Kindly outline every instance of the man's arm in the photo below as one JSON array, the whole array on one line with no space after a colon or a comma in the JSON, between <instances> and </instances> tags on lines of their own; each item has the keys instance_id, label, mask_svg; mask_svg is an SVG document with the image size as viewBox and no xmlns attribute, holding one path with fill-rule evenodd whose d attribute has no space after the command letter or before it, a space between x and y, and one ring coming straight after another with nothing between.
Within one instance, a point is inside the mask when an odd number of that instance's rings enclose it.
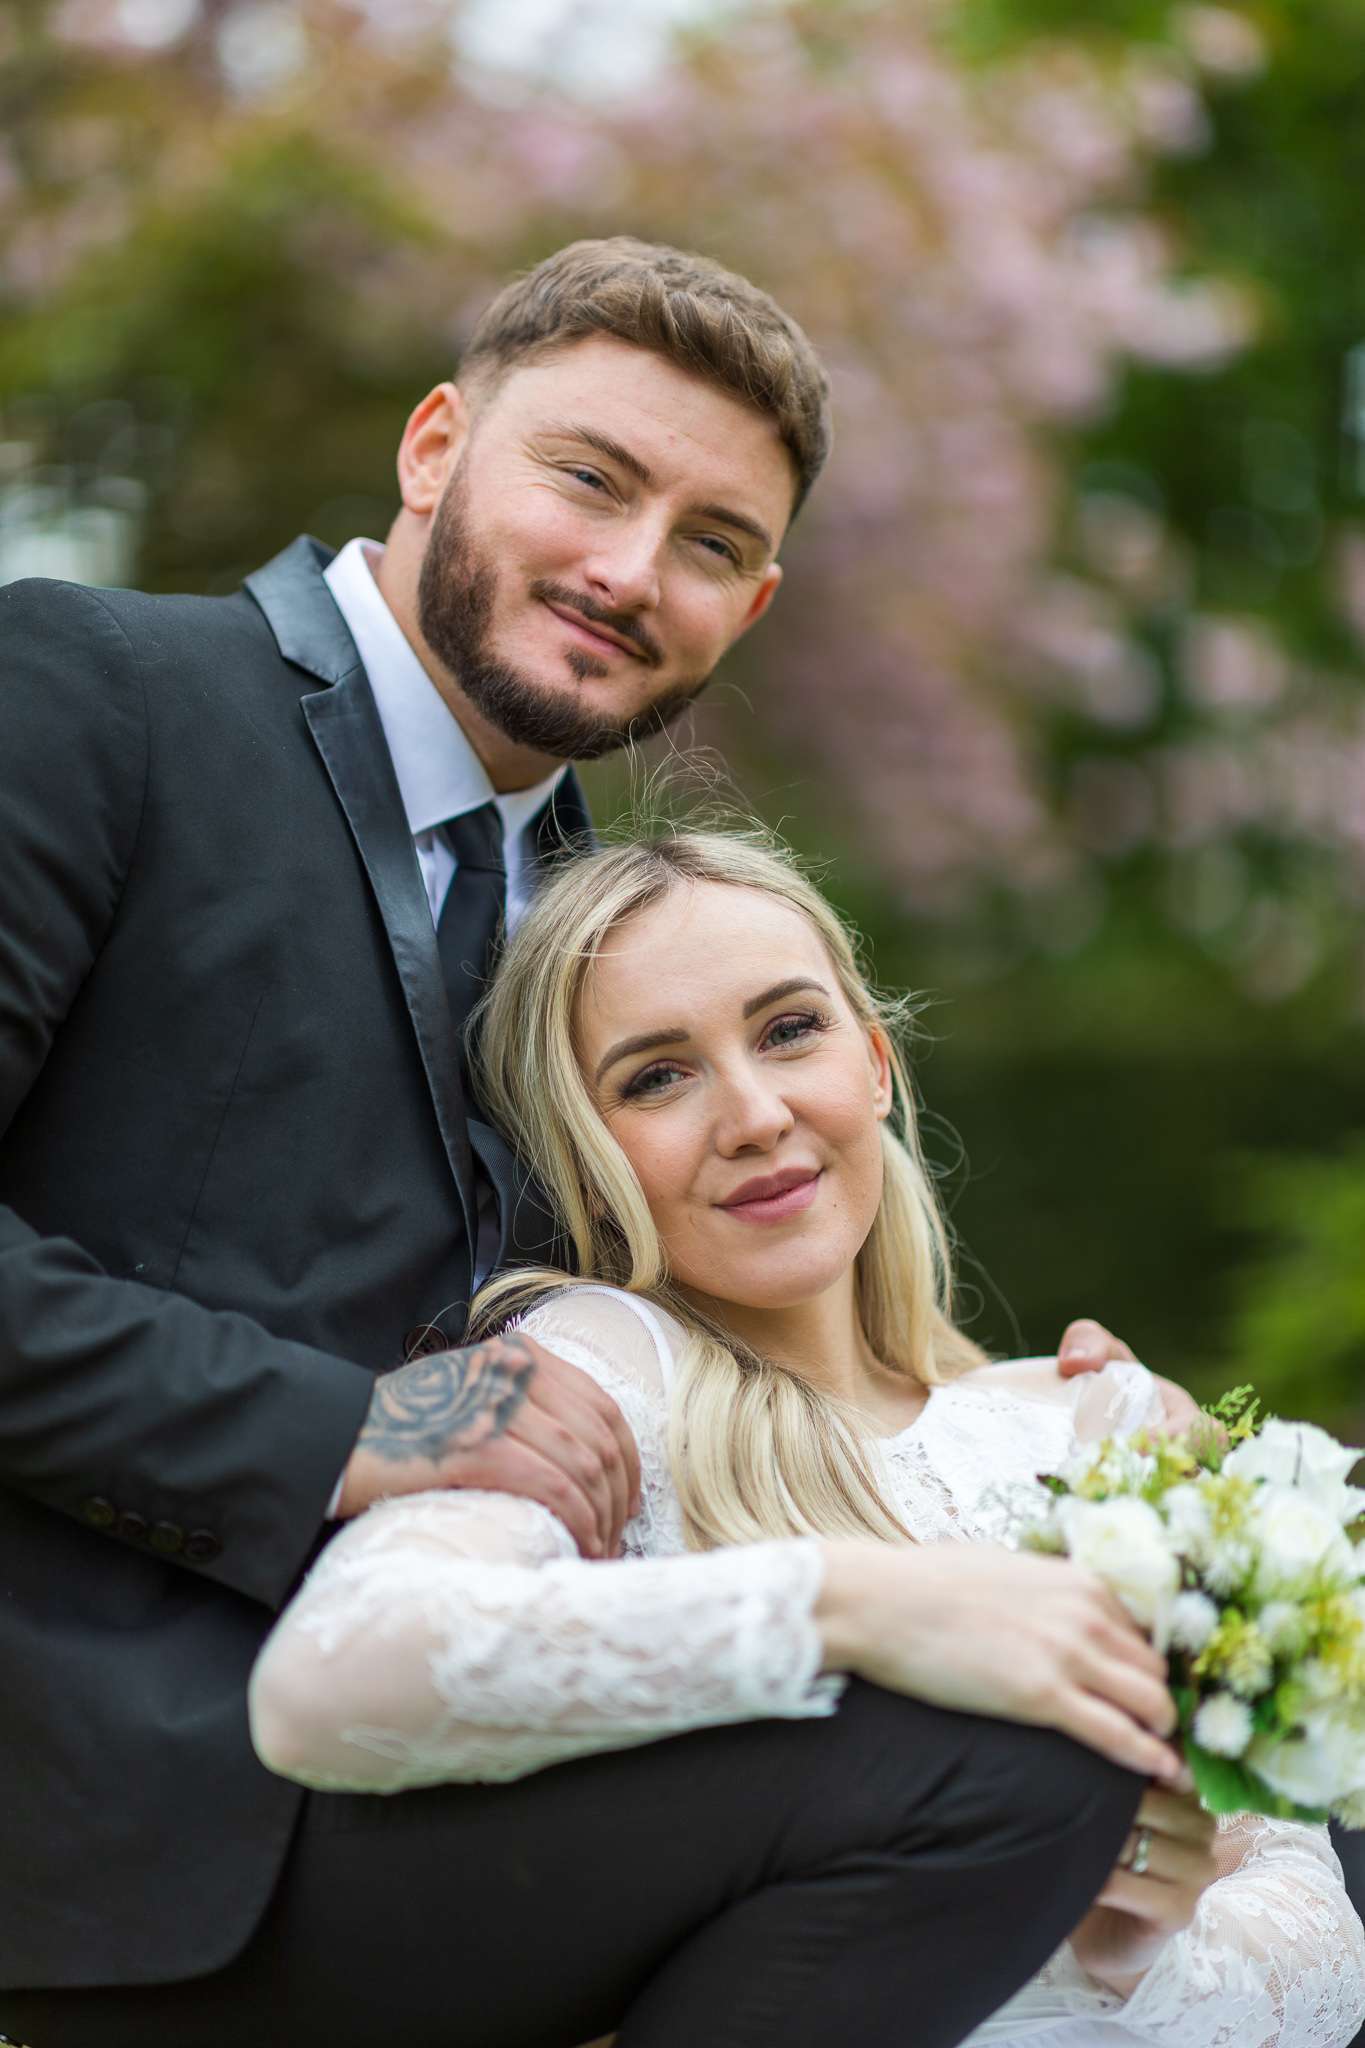
<instances>
[{"instance_id":1,"label":"man's arm","mask_svg":"<svg viewBox=\"0 0 1365 2048\"><path fill-rule=\"evenodd\" d=\"M71 1237L43 1236L11 1208L0 1207L0 1481L121 1541L193 1568L271 1606L279 1606L316 1538L338 1473L346 1467L375 1409L374 1376L356 1363L276 1337L245 1315L208 1310L181 1296L110 1274ZM138 659L112 610L97 594L71 586L27 583L0 592L0 1148L125 904L149 782L151 742ZM517 1473L497 1480L429 1476L426 1484L517 1484ZM542 1463L558 1470L567 1455L555 1437ZM520 1474L531 1492L547 1475L535 1467ZM116 1164L110 1168L109 1203L120 1201Z\"/></svg>"},{"instance_id":2,"label":"man's arm","mask_svg":"<svg viewBox=\"0 0 1365 2048\"><path fill-rule=\"evenodd\" d=\"M1079 1319L1068 1325L1058 1350L1058 1371L1063 1378L1072 1378L1084 1373L1099 1371L1115 1360L1134 1361L1135 1355L1129 1346L1093 1319ZM1197 1420L1201 1412L1191 1396L1180 1385L1153 1374L1161 1395L1165 1430L1171 1434L1180 1434Z\"/></svg>"}]
</instances>

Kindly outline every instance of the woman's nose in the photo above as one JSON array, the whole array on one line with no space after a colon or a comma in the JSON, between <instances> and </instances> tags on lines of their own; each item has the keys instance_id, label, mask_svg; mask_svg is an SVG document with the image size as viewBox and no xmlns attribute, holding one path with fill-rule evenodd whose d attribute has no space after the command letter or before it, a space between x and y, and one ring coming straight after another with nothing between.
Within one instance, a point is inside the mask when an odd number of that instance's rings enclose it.
<instances>
[{"instance_id":1,"label":"woman's nose","mask_svg":"<svg viewBox=\"0 0 1365 2048\"><path fill-rule=\"evenodd\" d=\"M717 1146L727 1157L749 1150L770 1150L792 1127L795 1118L780 1087L769 1076L747 1072L730 1078L725 1084L717 1129Z\"/></svg>"}]
</instances>

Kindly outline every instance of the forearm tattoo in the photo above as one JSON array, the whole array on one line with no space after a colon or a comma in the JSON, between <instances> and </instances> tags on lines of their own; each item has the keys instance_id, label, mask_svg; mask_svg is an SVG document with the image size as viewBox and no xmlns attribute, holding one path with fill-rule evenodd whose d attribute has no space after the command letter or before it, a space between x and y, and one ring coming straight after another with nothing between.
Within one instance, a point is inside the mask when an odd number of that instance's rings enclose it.
<instances>
[{"instance_id":1,"label":"forearm tattoo","mask_svg":"<svg viewBox=\"0 0 1365 2048\"><path fill-rule=\"evenodd\" d=\"M395 1463L423 1457L435 1463L454 1453L476 1449L504 1434L527 1395L535 1368L534 1354L525 1340L512 1333L461 1349L415 1360L378 1380L357 1445Z\"/></svg>"}]
</instances>

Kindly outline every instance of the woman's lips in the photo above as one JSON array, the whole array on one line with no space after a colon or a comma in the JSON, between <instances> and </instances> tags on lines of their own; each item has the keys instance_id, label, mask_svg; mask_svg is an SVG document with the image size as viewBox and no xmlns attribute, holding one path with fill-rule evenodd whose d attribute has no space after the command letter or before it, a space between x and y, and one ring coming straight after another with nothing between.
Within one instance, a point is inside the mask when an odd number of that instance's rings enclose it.
<instances>
[{"instance_id":1,"label":"woman's lips","mask_svg":"<svg viewBox=\"0 0 1365 2048\"><path fill-rule=\"evenodd\" d=\"M765 1223L781 1221L800 1213L808 1207L815 1197L821 1176L817 1171L774 1194L757 1196L743 1201L731 1201L721 1206L727 1214L750 1222Z\"/></svg>"}]
</instances>

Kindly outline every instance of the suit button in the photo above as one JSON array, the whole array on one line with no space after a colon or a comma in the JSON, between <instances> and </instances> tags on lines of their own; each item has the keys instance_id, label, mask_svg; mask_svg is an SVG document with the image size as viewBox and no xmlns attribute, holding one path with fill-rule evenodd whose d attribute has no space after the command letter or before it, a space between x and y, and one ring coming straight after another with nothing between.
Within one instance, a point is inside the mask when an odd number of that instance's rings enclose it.
<instances>
[{"instance_id":1,"label":"suit button","mask_svg":"<svg viewBox=\"0 0 1365 2048\"><path fill-rule=\"evenodd\" d=\"M148 1525L144 1517L132 1511L123 1511L118 1515L115 1527L117 1535L129 1542L141 1542L146 1539L148 1532Z\"/></svg>"},{"instance_id":2,"label":"suit button","mask_svg":"<svg viewBox=\"0 0 1365 2048\"><path fill-rule=\"evenodd\" d=\"M103 1497L91 1497L82 1503L81 1514L85 1523L96 1530L107 1530L113 1527L117 1517L117 1512L113 1504Z\"/></svg>"},{"instance_id":3,"label":"suit button","mask_svg":"<svg viewBox=\"0 0 1365 2048\"><path fill-rule=\"evenodd\" d=\"M150 1547L157 1554L168 1557L177 1555L185 1547L185 1533L180 1526L168 1521L160 1521L153 1525L149 1538Z\"/></svg>"},{"instance_id":4,"label":"suit button","mask_svg":"<svg viewBox=\"0 0 1365 2048\"><path fill-rule=\"evenodd\" d=\"M190 1531L185 1539L183 1553L187 1560L196 1564L206 1564L214 1561L222 1553L221 1539L212 1531L204 1529Z\"/></svg>"},{"instance_id":5,"label":"suit button","mask_svg":"<svg viewBox=\"0 0 1365 2048\"><path fill-rule=\"evenodd\" d=\"M433 1355L449 1348L449 1338L438 1323L426 1323L410 1329L405 1335L403 1341L403 1362L409 1362L416 1358Z\"/></svg>"}]
</instances>

